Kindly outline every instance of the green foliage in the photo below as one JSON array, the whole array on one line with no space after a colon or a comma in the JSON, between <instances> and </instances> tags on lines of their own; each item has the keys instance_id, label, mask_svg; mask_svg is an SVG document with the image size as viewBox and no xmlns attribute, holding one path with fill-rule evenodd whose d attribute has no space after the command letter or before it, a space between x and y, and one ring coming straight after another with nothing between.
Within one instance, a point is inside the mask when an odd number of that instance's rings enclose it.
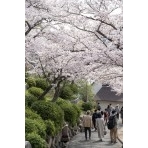
<instances>
[{"instance_id":1,"label":"green foliage","mask_svg":"<svg viewBox=\"0 0 148 148\"><path fill-rule=\"evenodd\" d=\"M49 101L47 102L43 100L39 101L37 101L32 104L31 108L36 111L37 111L37 113L44 119L42 120L47 120L49 119L53 121L55 125L55 127L57 130L57 131L61 130L64 120L64 112L62 110L56 103L50 102Z\"/></svg>"},{"instance_id":2,"label":"green foliage","mask_svg":"<svg viewBox=\"0 0 148 148\"><path fill-rule=\"evenodd\" d=\"M67 81L62 91L61 92L60 97L66 100L71 100L75 99L78 93L78 86L74 83L72 83L68 81L68 83Z\"/></svg>"},{"instance_id":3,"label":"green foliage","mask_svg":"<svg viewBox=\"0 0 148 148\"><path fill-rule=\"evenodd\" d=\"M36 87L40 88L44 90L48 87L48 84L45 79L41 78L38 78L34 81L36 81Z\"/></svg>"},{"instance_id":4,"label":"green foliage","mask_svg":"<svg viewBox=\"0 0 148 148\"><path fill-rule=\"evenodd\" d=\"M74 94L70 87L69 86L65 86L61 92L60 97L66 100L72 100L73 98L73 94Z\"/></svg>"},{"instance_id":5,"label":"green foliage","mask_svg":"<svg viewBox=\"0 0 148 148\"><path fill-rule=\"evenodd\" d=\"M67 121L71 126L72 124L72 126L76 124L78 115L77 112L77 111L73 106L73 104L72 104L68 101L62 99L58 99L58 101L56 103L61 107L64 112L64 117L65 121Z\"/></svg>"},{"instance_id":6,"label":"green foliage","mask_svg":"<svg viewBox=\"0 0 148 148\"><path fill-rule=\"evenodd\" d=\"M32 77L28 77L27 82L27 83L29 87L29 88L37 85L36 84L36 83L34 78Z\"/></svg>"},{"instance_id":7,"label":"green foliage","mask_svg":"<svg viewBox=\"0 0 148 148\"><path fill-rule=\"evenodd\" d=\"M46 126L43 120L39 119L34 120L32 119L26 118L25 121L25 134L27 134L33 132L34 132L41 136L41 138L45 139L46 137Z\"/></svg>"},{"instance_id":8,"label":"green foliage","mask_svg":"<svg viewBox=\"0 0 148 148\"><path fill-rule=\"evenodd\" d=\"M78 120L81 114L81 110L79 106L75 104L72 105L75 110L76 113L77 111L77 118L76 116L77 119L77 123L78 121Z\"/></svg>"},{"instance_id":9,"label":"green foliage","mask_svg":"<svg viewBox=\"0 0 148 148\"><path fill-rule=\"evenodd\" d=\"M37 101L37 97L36 97L33 95L27 92L25 94L25 105L30 107L31 106L33 102Z\"/></svg>"},{"instance_id":10,"label":"green foliage","mask_svg":"<svg viewBox=\"0 0 148 148\"><path fill-rule=\"evenodd\" d=\"M81 99L86 102L87 101L91 101L93 99L94 95L92 91L92 87L89 83L88 85L88 82L83 80L84 81L80 81L79 84L79 91L80 99Z\"/></svg>"},{"instance_id":11,"label":"green foliage","mask_svg":"<svg viewBox=\"0 0 148 148\"><path fill-rule=\"evenodd\" d=\"M49 119L50 120L45 120L46 127L46 131L47 135L54 136L55 136L55 135L57 132L55 127L54 122Z\"/></svg>"},{"instance_id":12,"label":"green foliage","mask_svg":"<svg viewBox=\"0 0 148 148\"><path fill-rule=\"evenodd\" d=\"M74 94L78 94L78 86L74 83L70 85L70 87Z\"/></svg>"},{"instance_id":13,"label":"green foliage","mask_svg":"<svg viewBox=\"0 0 148 148\"><path fill-rule=\"evenodd\" d=\"M28 89L28 92L35 96L35 97L39 97L43 92L44 91L40 88L34 87L32 87Z\"/></svg>"},{"instance_id":14,"label":"green foliage","mask_svg":"<svg viewBox=\"0 0 148 148\"><path fill-rule=\"evenodd\" d=\"M93 104L90 102L84 102L82 105L82 109L83 111L92 110L93 108Z\"/></svg>"},{"instance_id":15,"label":"green foliage","mask_svg":"<svg viewBox=\"0 0 148 148\"><path fill-rule=\"evenodd\" d=\"M33 148L47 148L47 144L45 140L41 138L41 136L34 132L26 134L26 139L25 140L30 142L32 147Z\"/></svg>"},{"instance_id":16,"label":"green foliage","mask_svg":"<svg viewBox=\"0 0 148 148\"><path fill-rule=\"evenodd\" d=\"M31 108L26 108L25 111L25 117L27 118L34 119L32 120L37 119L42 120L41 116L35 112L36 111L29 109Z\"/></svg>"},{"instance_id":17,"label":"green foliage","mask_svg":"<svg viewBox=\"0 0 148 148\"><path fill-rule=\"evenodd\" d=\"M63 105L67 105L71 104L69 100L65 100L61 98L58 98L58 101L57 99L56 104L60 105L59 106Z\"/></svg>"}]
</instances>

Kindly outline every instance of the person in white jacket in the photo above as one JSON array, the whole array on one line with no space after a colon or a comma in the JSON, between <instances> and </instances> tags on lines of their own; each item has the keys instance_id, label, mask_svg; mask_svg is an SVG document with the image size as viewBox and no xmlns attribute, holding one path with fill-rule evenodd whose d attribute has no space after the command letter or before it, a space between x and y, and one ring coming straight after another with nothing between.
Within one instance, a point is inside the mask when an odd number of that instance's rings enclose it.
<instances>
[{"instance_id":1,"label":"person in white jacket","mask_svg":"<svg viewBox=\"0 0 148 148\"><path fill-rule=\"evenodd\" d=\"M98 118L96 120L96 126L98 134L98 139L99 137L100 141L103 141L102 137L103 139L104 137L104 133L105 129L104 118L103 120L102 116L100 112L98 115Z\"/></svg>"}]
</instances>

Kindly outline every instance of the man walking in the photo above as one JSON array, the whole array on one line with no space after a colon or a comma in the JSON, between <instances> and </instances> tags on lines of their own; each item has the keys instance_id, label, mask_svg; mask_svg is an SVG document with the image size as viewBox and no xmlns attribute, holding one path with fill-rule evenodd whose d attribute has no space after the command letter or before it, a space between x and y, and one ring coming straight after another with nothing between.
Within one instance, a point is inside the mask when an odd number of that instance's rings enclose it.
<instances>
[{"instance_id":1,"label":"man walking","mask_svg":"<svg viewBox=\"0 0 148 148\"><path fill-rule=\"evenodd\" d=\"M97 108L100 112L101 110L101 108L100 103L98 103Z\"/></svg>"},{"instance_id":2,"label":"man walking","mask_svg":"<svg viewBox=\"0 0 148 148\"><path fill-rule=\"evenodd\" d=\"M95 129L95 132L97 130L96 127L96 122L97 114L97 110L95 110L92 116L92 119L93 125Z\"/></svg>"},{"instance_id":3,"label":"man walking","mask_svg":"<svg viewBox=\"0 0 148 148\"><path fill-rule=\"evenodd\" d=\"M89 133L89 139L91 139L91 133L92 121L92 117L90 115L90 111L87 111L87 116L86 114L83 118L83 125L85 133L85 138L87 141L87 130Z\"/></svg>"},{"instance_id":4,"label":"man walking","mask_svg":"<svg viewBox=\"0 0 148 148\"><path fill-rule=\"evenodd\" d=\"M109 130L110 128L110 135L111 143L117 143L116 139L117 141L117 119L116 114L117 114L115 110L113 110L111 116L109 117L108 128Z\"/></svg>"}]
</instances>

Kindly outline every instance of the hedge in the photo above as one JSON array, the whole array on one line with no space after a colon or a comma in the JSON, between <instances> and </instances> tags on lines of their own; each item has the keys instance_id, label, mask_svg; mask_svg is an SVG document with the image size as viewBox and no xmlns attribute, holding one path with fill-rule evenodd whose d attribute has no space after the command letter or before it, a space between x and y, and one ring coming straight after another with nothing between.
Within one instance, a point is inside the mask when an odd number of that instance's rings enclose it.
<instances>
[{"instance_id":1,"label":"hedge","mask_svg":"<svg viewBox=\"0 0 148 148\"><path fill-rule=\"evenodd\" d=\"M57 130L57 132L61 130L64 120L64 113L62 109L55 103L49 101L47 102L43 100L39 100L41 101L37 101L32 104L31 108L36 111L37 111L37 113L44 119L42 120L47 120L49 119L53 121L55 125L55 127Z\"/></svg>"}]
</instances>

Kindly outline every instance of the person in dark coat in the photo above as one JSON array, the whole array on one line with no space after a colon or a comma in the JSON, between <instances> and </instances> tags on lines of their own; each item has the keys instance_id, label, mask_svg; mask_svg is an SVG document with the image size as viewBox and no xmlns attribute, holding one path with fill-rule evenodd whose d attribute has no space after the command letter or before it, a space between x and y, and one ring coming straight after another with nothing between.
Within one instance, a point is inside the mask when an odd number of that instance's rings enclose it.
<instances>
[{"instance_id":1,"label":"person in dark coat","mask_svg":"<svg viewBox=\"0 0 148 148\"><path fill-rule=\"evenodd\" d=\"M113 128L111 129L110 130L110 135L111 143L117 143L117 115L116 117L117 114L115 110L112 110L112 113L110 117L109 118L110 121L111 117L113 121L114 119L114 123L115 123Z\"/></svg>"},{"instance_id":2,"label":"person in dark coat","mask_svg":"<svg viewBox=\"0 0 148 148\"><path fill-rule=\"evenodd\" d=\"M97 130L96 125L97 112L97 110L95 110L92 116L92 119L93 125L95 129L95 132Z\"/></svg>"},{"instance_id":3,"label":"person in dark coat","mask_svg":"<svg viewBox=\"0 0 148 148\"><path fill-rule=\"evenodd\" d=\"M100 103L98 103L97 108L100 112L101 110L101 108Z\"/></svg>"},{"instance_id":4,"label":"person in dark coat","mask_svg":"<svg viewBox=\"0 0 148 148\"><path fill-rule=\"evenodd\" d=\"M120 111L122 122L123 125L123 105Z\"/></svg>"}]
</instances>

